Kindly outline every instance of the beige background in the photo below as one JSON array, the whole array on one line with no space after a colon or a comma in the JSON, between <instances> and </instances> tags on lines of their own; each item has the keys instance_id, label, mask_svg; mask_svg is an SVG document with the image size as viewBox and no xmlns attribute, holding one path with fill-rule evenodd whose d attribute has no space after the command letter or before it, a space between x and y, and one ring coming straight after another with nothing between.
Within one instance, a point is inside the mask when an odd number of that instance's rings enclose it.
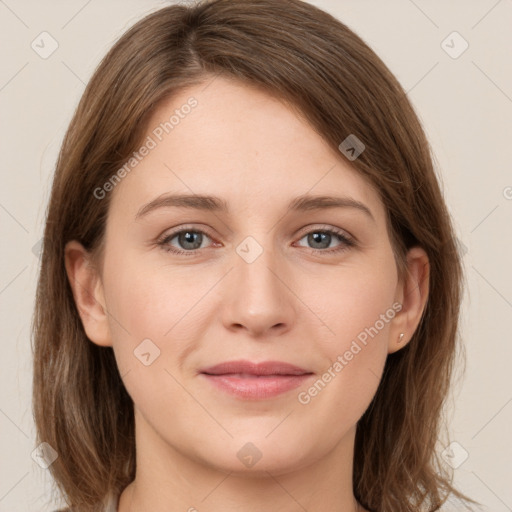
<instances>
[{"instance_id":1,"label":"beige background","mask_svg":"<svg viewBox=\"0 0 512 512\"><path fill-rule=\"evenodd\" d=\"M512 148L512 79L511 60L512 38L512 0L453 1L395 0L386 2L347 0L318 0L311 2L335 15L366 40L401 81L423 122L434 149L448 204L455 219L458 237L467 250L464 258L468 286L463 315L463 334L467 351L467 370L454 389L448 412L453 440L457 442L450 462L455 468L455 483L463 490L494 512L512 511L512 381L511 376L512 262ZM50 475L30 458L34 447L34 428L31 412L31 357L29 332L38 267L37 244L42 235L44 213L57 152L70 117L95 66L117 37L145 14L166 4L155 0L109 0L33 1L0 0L0 33L2 56L0 71L1 142L0 235L2 243L2 264L0 270L0 323L2 327L0 373L0 512L49 511L60 505L49 503ZM46 30L59 46L46 60L31 48L32 41L51 50L50 36L38 36ZM452 35L442 46L442 42L455 30L464 40ZM449 510L466 510L455 502ZM466 40L470 47L459 55Z\"/></svg>"}]
</instances>

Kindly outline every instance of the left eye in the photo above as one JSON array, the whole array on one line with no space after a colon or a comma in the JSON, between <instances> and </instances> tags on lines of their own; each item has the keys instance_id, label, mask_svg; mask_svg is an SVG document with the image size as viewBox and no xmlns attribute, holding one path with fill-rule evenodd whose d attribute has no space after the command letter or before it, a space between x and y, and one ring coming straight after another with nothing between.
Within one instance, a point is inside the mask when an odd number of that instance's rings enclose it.
<instances>
[{"instance_id":1,"label":"left eye","mask_svg":"<svg viewBox=\"0 0 512 512\"><path fill-rule=\"evenodd\" d=\"M308 244L312 244L312 249L329 249L330 243L335 240L342 241L337 247L336 245L338 251L348 246L354 245L350 239L340 232L335 231L331 230L315 230L311 231L301 238L301 240L306 239Z\"/></svg>"}]
</instances>

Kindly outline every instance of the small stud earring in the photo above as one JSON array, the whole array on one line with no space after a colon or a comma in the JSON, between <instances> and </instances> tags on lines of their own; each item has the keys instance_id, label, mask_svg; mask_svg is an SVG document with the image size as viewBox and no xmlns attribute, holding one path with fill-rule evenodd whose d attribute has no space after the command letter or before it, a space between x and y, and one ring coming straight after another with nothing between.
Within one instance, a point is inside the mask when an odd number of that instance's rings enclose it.
<instances>
[{"instance_id":1,"label":"small stud earring","mask_svg":"<svg viewBox=\"0 0 512 512\"><path fill-rule=\"evenodd\" d=\"M404 336L404 333L400 333L398 343L401 343Z\"/></svg>"}]
</instances>

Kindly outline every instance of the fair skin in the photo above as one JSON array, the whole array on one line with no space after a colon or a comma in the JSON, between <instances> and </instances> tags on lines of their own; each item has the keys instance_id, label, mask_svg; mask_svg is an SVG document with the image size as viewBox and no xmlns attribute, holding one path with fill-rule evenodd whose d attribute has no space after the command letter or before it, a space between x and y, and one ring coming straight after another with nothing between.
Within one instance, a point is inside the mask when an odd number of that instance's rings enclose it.
<instances>
[{"instance_id":1,"label":"fair skin","mask_svg":"<svg viewBox=\"0 0 512 512\"><path fill-rule=\"evenodd\" d=\"M408 276L399 280L385 221L385 209L376 191L293 110L261 91L218 77L206 89L204 85L189 87L160 105L149 122L148 134L193 95L199 103L111 192L102 264L95 268L83 247L74 240L66 245L66 268L86 334L93 344L113 348L122 380L135 405L137 476L121 495L118 512L163 511L258 512L270 509L281 512L357 512L352 484L355 427L376 392L388 354L405 347L417 327L428 296L428 258L421 248L412 248L408 254ZM219 390L197 372L200 368L235 359L284 361L304 368L313 374L299 387L267 399L247 400ZM397 302L402 306L344 367L307 405L298 400L299 393L308 390L365 329L371 326ZM170 206L160 207L136 218L142 206L167 193L217 196L228 204L228 212ZM289 201L304 194L345 196L365 204L372 214L351 206L286 212ZM161 355L146 367L133 353L146 338L159 348ZM250 264L236 249L249 235L258 243L262 253ZM236 455L249 442L262 454L257 463L248 468ZM173 254L156 242L184 227L196 235L168 238L165 246L195 254ZM319 238L326 229L336 229L357 242L350 247L334 234Z\"/></svg>"}]
</instances>

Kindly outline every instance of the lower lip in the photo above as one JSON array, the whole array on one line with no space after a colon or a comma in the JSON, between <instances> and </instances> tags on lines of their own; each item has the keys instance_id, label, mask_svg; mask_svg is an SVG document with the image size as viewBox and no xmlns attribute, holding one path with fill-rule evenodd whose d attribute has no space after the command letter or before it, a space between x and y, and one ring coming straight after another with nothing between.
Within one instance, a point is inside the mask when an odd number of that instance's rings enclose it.
<instances>
[{"instance_id":1,"label":"lower lip","mask_svg":"<svg viewBox=\"0 0 512 512\"><path fill-rule=\"evenodd\" d=\"M296 388L300 386L304 381L313 376L313 374L295 375L281 375L242 377L228 374L222 375L213 375L203 374L211 384L224 391L243 399L262 399L271 398Z\"/></svg>"}]
</instances>

